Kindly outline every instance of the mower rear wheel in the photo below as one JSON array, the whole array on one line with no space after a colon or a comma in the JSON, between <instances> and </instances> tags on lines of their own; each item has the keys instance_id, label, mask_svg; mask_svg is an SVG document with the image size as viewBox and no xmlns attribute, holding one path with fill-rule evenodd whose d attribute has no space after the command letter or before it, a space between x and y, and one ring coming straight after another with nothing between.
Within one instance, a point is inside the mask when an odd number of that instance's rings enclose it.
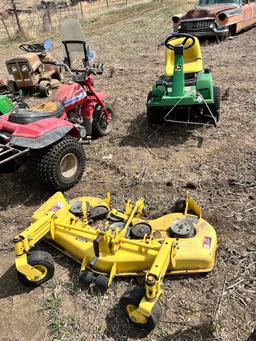
<instances>
[{"instance_id":1,"label":"mower rear wheel","mask_svg":"<svg viewBox=\"0 0 256 341\"><path fill-rule=\"evenodd\" d=\"M141 315L141 319L140 323L133 320L130 316L131 313L138 308L140 303L142 299L145 295L145 287L135 285L131 287L124 293L119 302L120 309L126 318L128 318L131 323L149 332L155 328L160 319L162 313L161 308L159 301L156 301L152 310L150 317L146 317Z\"/></svg>"},{"instance_id":2,"label":"mower rear wheel","mask_svg":"<svg viewBox=\"0 0 256 341\"><path fill-rule=\"evenodd\" d=\"M213 87L213 92L214 102L213 104L209 104L209 107L213 115L217 122L219 121L220 113L220 109L221 93L220 88L216 86Z\"/></svg>"},{"instance_id":3,"label":"mower rear wheel","mask_svg":"<svg viewBox=\"0 0 256 341\"><path fill-rule=\"evenodd\" d=\"M69 189L78 183L81 178L85 168L86 157L83 146L78 141L78 140L70 136L66 136L61 140L54 144L40 151L33 152L33 161L32 166L34 173L40 180L40 181L49 185L55 190L64 191Z\"/></svg>"},{"instance_id":4,"label":"mower rear wheel","mask_svg":"<svg viewBox=\"0 0 256 341\"><path fill-rule=\"evenodd\" d=\"M48 81L41 81L39 84L39 91L40 97L48 97L52 95L52 90L51 83Z\"/></svg>"},{"instance_id":5,"label":"mower rear wheel","mask_svg":"<svg viewBox=\"0 0 256 341\"><path fill-rule=\"evenodd\" d=\"M147 107L147 114L148 122L151 124L163 124L164 122L165 113L163 112L161 112L161 108L153 107Z\"/></svg>"},{"instance_id":6,"label":"mower rear wheel","mask_svg":"<svg viewBox=\"0 0 256 341\"><path fill-rule=\"evenodd\" d=\"M152 92L151 90L148 94L147 101L147 117L150 124L161 124L163 123L165 114L162 112L160 112L160 108L154 107L152 107L148 106L148 102L152 99Z\"/></svg>"},{"instance_id":7,"label":"mower rear wheel","mask_svg":"<svg viewBox=\"0 0 256 341\"><path fill-rule=\"evenodd\" d=\"M92 132L94 137L102 137L107 135L110 134L113 128L114 124L114 113L110 105L106 104L106 108L109 114L109 122L107 123L103 109L98 105L95 107L93 117L93 121Z\"/></svg>"},{"instance_id":8,"label":"mower rear wheel","mask_svg":"<svg viewBox=\"0 0 256 341\"><path fill-rule=\"evenodd\" d=\"M32 266L41 272L41 276L38 278L30 278L23 274L19 272L17 272L17 276L19 281L25 286L30 287L37 287L46 282L52 278L54 274L54 262L52 257L48 252L42 251L33 251L28 254L27 259L28 264Z\"/></svg>"}]
</instances>

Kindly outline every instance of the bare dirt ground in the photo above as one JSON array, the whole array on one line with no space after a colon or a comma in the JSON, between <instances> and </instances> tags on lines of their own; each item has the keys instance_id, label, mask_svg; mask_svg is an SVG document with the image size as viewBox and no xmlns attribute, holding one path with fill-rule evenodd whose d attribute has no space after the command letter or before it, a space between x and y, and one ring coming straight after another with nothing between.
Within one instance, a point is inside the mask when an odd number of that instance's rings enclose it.
<instances>
[{"instance_id":1,"label":"bare dirt ground","mask_svg":"<svg viewBox=\"0 0 256 341\"><path fill-rule=\"evenodd\" d=\"M156 132L156 127L149 127L145 116L145 101L152 82L164 71L163 52L156 47L169 33L171 15L184 10L178 3L161 2L153 3L136 11L129 10L106 15L93 22L86 22L86 30L91 46L96 49L100 58L106 65L106 74L96 80L97 88L108 92L116 114L116 126L111 136L94 141L86 150L88 159L86 171L80 183L65 194L69 198L84 195L103 195L108 191L112 192L113 203L121 206L127 198L135 199L143 196L148 204L147 208L151 212L168 207L188 190L203 208L205 218L216 228L219 244L216 266L213 272L204 277L195 276L168 278L164 280L164 312L157 328L148 337L129 327L122 318L117 304L120 297L133 280L117 280L104 296L78 285L79 266L51 249L56 263L56 273L53 280L39 288L29 291L17 282L14 266L14 254L12 250L12 237L28 226L32 212L51 195L36 183L25 166L15 173L1 175L0 220L1 241L0 256L0 340L163 340L207 340L246 341L255 326L256 306L256 152L255 148L256 128L255 114L256 110L255 72L256 50L256 27L220 44L212 43L202 47L205 67L211 67L216 84L221 86L223 95L221 119L218 127L191 127L175 125L165 126ZM4 57L14 54L14 47L0 52L2 70Z\"/></svg>"}]
</instances>

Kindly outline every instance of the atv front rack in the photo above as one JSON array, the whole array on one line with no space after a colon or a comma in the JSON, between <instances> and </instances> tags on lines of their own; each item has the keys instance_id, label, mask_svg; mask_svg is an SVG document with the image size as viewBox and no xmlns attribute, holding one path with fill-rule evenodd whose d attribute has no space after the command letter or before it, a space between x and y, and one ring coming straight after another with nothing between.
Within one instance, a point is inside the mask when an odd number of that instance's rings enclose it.
<instances>
[{"instance_id":1,"label":"atv front rack","mask_svg":"<svg viewBox=\"0 0 256 341\"><path fill-rule=\"evenodd\" d=\"M22 155L26 153L31 149L29 148L18 149L16 146L15 148L11 146L9 145L11 144L5 144L7 145L0 144L0 165L1 165Z\"/></svg>"}]
</instances>

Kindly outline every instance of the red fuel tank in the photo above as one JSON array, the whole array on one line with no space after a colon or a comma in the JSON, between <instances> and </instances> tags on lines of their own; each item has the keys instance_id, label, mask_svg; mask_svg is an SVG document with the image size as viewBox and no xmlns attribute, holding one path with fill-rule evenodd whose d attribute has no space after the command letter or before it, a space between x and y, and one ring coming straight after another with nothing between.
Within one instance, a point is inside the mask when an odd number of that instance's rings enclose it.
<instances>
[{"instance_id":1,"label":"red fuel tank","mask_svg":"<svg viewBox=\"0 0 256 341\"><path fill-rule=\"evenodd\" d=\"M65 84L59 87L54 96L54 100L62 103L66 111L67 111L76 106L82 103L87 95L86 91L84 89L80 84L76 83L71 83L73 84Z\"/></svg>"}]
</instances>

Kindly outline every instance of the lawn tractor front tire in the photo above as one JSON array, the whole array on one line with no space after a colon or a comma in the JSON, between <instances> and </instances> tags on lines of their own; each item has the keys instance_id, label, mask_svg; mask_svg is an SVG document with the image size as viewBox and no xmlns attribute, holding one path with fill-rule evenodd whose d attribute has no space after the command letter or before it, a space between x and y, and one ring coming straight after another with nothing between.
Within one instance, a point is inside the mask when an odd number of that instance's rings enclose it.
<instances>
[{"instance_id":1,"label":"lawn tractor front tire","mask_svg":"<svg viewBox=\"0 0 256 341\"><path fill-rule=\"evenodd\" d=\"M209 107L217 123L219 121L220 115L220 108L221 94L220 87L214 86L213 89L213 94L214 102L213 104L209 104Z\"/></svg>"},{"instance_id":2,"label":"lawn tractor front tire","mask_svg":"<svg viewBox=\"0 0 256 341\"><path fill-rule=\"evenodd\" d=\"M125 317L129 319L129 321L132 325L142 329L149 333L155 328L159 321L162 313L161 308L159 301L156 301L150 316L144 319L143 323L137 323L131 320L129 315L133 310L137 309L142 299L145 295L145 287L136 285L131 287L124 293L119 302L120 309Z\"/></svg>"},{"instance_id":3,"label":"lawn tractor front tire","mask_svg":"<svg viewBox=\"0 0 256 341\"><path fill-rule=\"evenodd\" d=\"M161 107L154 107L148 106L148 102L152 99L152 91L150 91L147 98L147 117L149 124L162 124L164 121L164 116L165 116L164 112L161 112Z\"/></svg>"},{"instance_id":4,"label":"lawn tractor front tire","mask_svg":"<svg viewBox=\"0 0 256 341\"><path fill-rule=\"evenodd\" d=\"M19 272L17 272L17 276L20 283L27 287L37 287L46 282L52 278L54 274L54 262L52 257L48 252L42 251L33 251L28 254L27 259L28 264L32 266L41 272L42 275L39 278L35 279L28 278L27 276Z\"/></svg>"},{"instance_id":5,"label":"lawn tractor front tire","mask_svg":"<svg viewBox=\"0 0 256 341\"><path fill-rule=\"evenodd\" d=\"M69 189L76 185L82 177L85 167L86 158L83 146L79 142L78 140L70 136L65 136L63 139L48 147L34 153L32 157L32 167L34 174L38 177L41 182L46 184L56 191L64 191Z\"/></svg>"}]
</instances>

